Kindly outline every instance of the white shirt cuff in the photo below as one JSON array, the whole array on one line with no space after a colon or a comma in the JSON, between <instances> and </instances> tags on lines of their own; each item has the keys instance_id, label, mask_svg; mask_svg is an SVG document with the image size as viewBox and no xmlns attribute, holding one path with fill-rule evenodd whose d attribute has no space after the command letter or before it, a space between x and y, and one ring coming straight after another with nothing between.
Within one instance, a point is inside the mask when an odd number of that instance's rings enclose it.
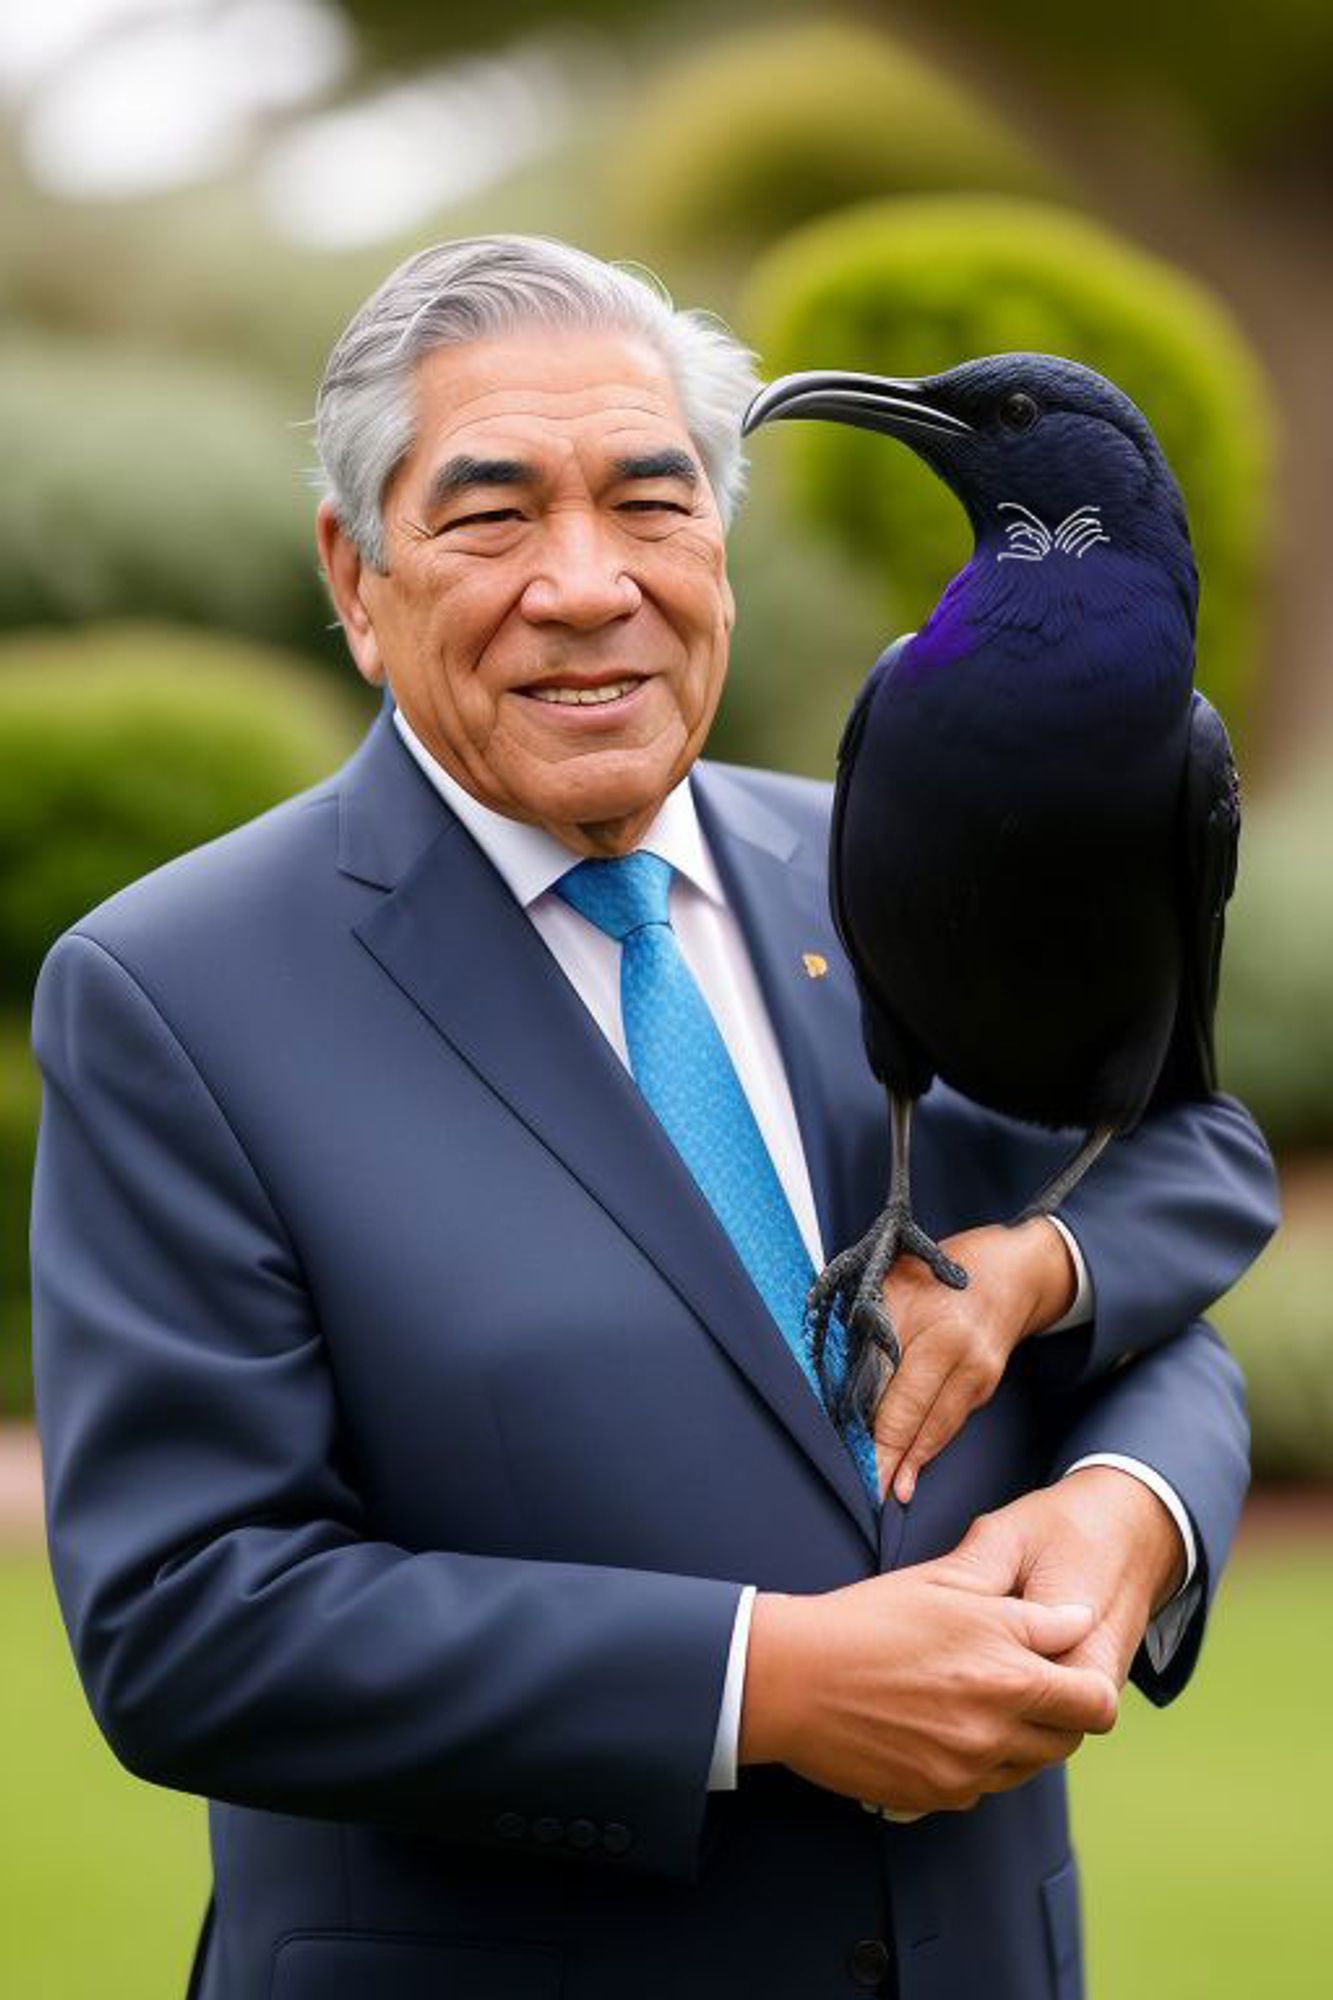
<instances>
[{"instance_id":1,"label":"white shirt cuff","mask_svg":"<svg viewBox=\"0 0 1333 2000\"><path fill-rule=\"evenodd\" d=\"M1076 1293L1073 1301L1063 1316L1047 1328L1040 1330L1041 1335L1053 1334L1086 1322L1093 1317L1093 1302L1091 1281L1081 1249L1072 1231L1062 1219L1052 1213L1044 1218L1058 1230L1068 1247L1076 1275Z\"/></svg>"},{"instance_id":2,"label":"white shirt cuff","mask_svg":"<svg viewBox=\"0 0 1333 2000\"><path fill-rule=\"evenodd\" d=\"M1193 1526L1188 1511L1170 1483L1155 1469L1134 1458L1114 1453L1096 1453L1085 1456L1066 1469L1064 1477L1084 1466L1100 1464L1118 1468L1145 1483L1169 1510L1180 1532L1184 1547L1186 1568L1182 1585L1148 1624L1143 1640L1154 1670L1163 1672L1174 1654L1199 1604L1202 1583L1196 1578L1197 1550Z\"/></svg>"},{"instance_id":3,"label":"white shirt cuff","mask_svg":"<svg viewBox=\"0 0 1333 2000\"><path fill-rule=\"evenodd\" d=\"M748 1585L743 1588L735 1616L713 1754L707 1784L707 1790L732 1790L737 1788L737 1757L745 1670L750 1623L757 1586Z\"/></svg>"}]
</instances>

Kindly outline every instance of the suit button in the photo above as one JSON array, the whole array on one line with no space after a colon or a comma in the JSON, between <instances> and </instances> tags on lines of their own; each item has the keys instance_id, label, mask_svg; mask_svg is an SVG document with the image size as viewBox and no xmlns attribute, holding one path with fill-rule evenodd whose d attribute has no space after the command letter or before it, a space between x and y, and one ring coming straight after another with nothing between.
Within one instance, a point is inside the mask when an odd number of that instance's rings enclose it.
<instances>
[{"instance_id":1,"label":"suit button","mask_svg":"<svg viewBox=\"0 0 1333 2000\"><path fill-rule=\"evenodd\" d=\"M534 1838L540 1842L548 1843L561 1840L564 1835L564 1824L557 1818L543 1815L533 1822L532 1831Z\"/></svg>"},{"instance_id":2,"label":"suit button","mask_svg":"<svg viewBox=\"0 0 1333 2000\"><path fill-rule=\"evenodd\" d=\"M594 1822L586 1818L577 1818L569 1823L566 1836L569 1844L576 1848L585 1849L595 1844L597 1837L597 1828Z\"/></svg>"},{"instance_id":3,"label":"suit button","mask_svg":"<svg viewBox=\"0 0 1333 2000\"><path fill-rule=\"evenodd\" d=\"M527 1833L527 1820L523 1814L513 1811L504 1811L499 1814L495 1821L496 1830L505 1839L520 1839Z\"/></svg>"},{"instance_id":4,"label":"suit button","mask_svg":"<svg viewBox=\"0 0 1333 2000\"><path fill-rule=\"evenodd\" d=\"M629 1828L619 1823L612 1822L605 1825L602 1832L602 1845L609 1853L623 1853L631 1844L632 1836Z\"/></svg>"},{"instance_id":5,"label":"suit button","mask_svg":"<svg viewBox=\"0 0 1333 2000\"><path fill-rule=\"evenodd\" d=\"M878 1938L868 1938L857 1941L850 1950L848 1957L848 1968L855 1984L867 1988L874 1988L880 1985L890 1967L890 1954L884 1942Z\"/></svg>"}]
</instances>

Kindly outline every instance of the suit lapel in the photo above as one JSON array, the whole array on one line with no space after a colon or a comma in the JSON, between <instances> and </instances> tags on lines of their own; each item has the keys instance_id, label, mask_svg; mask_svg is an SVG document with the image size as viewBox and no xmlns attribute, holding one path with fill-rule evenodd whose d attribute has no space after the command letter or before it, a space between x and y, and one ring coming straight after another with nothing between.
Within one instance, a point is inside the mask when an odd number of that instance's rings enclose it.
<instances>
[{"instance_id":1,"label":"suit lapel","mask_svg":"<svg viewBox=\"0 0 1333 2000\"><path fill-rule=\"evenodd\" d=\"M828 907L825 853L811 853L786 820L759 804L724 766L698 763L691 779L699 815L731 906L741 926L782 1055L802 1141L826 1258L843 1245L847 1225L838 1208L827 1064L831 1055L828 1002L847 976Z\"/></svg>"},{"instance_id":2,"label":"suit lapel","mask_svg":"<svg viewBox=\"0 0 1333 2000\"><path fill-rule=\"evenodd\" d=\"M566 1167L644 1253L740 1369L851 1512L873 1549L879 1530L857 1469L688 1170L533 925L490 863L414 762L395 730L388 701L343 775L340 787L339 867L387 892L352 928L362 944L471 1068ZM700 812L773 1005L775 979L763 910L772 896L785 908L792 894L780 849L790 856L795 838L772 814L727 833L729 799L710 792ZM823 1229L829 1240L828 1183L808 1053L777 999L775 1027L789 1061Z\"/></svg>"}]
</instances>

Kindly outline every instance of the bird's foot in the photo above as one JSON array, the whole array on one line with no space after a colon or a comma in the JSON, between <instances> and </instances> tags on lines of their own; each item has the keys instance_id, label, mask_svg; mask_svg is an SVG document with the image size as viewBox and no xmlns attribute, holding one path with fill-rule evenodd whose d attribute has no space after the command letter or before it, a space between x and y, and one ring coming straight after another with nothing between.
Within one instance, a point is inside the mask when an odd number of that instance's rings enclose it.
<instances>
[{"instance_id":1,"label":"bird's foot","mask_svg":"<svg viewBox=\"0 0 1333 2000\"><path fill-rule=\"evenodd\" d=\"M904 1212L896 1245L892 1256L885 1262L885 1272L900 1255L913 1255L925 1263L937 1280L953 1289L965 1289L968 1283L967 1270L949 1256L916 1222L909 1212Z\"/></svg>"},{"instance_id":2,"label":"bird's foot","mask_svg":"<svg viewBox=\"0 0 1333 2000\"><path fill-rule=\"evenodd\" d=\"M831 1261L810 1289L806 1302L815 1364L837 1422L855 1403L867 1366L878 1371L882 1362L891 1376L901 1363L901 1346L884 1301L883 1286L887 1273L902 1255L918 1256L939 1281L957 1290L967 1287L968 1273L918 1225L905 1203L891 1203L864 1237ZM847 1362L839 1380L830 1381L826 1358L834 1314L846 1330Z\"/></svg>"}]
</instances>

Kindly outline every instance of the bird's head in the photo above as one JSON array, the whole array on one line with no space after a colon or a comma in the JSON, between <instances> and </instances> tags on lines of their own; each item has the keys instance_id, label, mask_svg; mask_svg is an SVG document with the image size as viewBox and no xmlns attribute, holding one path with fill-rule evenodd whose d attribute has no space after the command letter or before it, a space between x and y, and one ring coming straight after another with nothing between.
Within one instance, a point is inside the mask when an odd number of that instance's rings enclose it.
<instances>
[{"instance_id":1,"label":"bird's head","mask_svg":"<svg viewBox=\"0 0 1333 2000\"><path fill-rule=\"evenodd\" d=\"M1080 558L1104 546L1162 561L1183 584L1193 584L1194 571L1184 504L1174 476L1146 418L1129 397L1097 371L1062 358L1038 353L1006 353L979 358L925 378L894 378L843 371L808 371L782 376L762 389L747 408L741 431L747 435L768 422L815 418L883 432L908 444L953 490L969 514L979 548L1031 563L1055 554Z\"/></svg>"}]
</instances>

